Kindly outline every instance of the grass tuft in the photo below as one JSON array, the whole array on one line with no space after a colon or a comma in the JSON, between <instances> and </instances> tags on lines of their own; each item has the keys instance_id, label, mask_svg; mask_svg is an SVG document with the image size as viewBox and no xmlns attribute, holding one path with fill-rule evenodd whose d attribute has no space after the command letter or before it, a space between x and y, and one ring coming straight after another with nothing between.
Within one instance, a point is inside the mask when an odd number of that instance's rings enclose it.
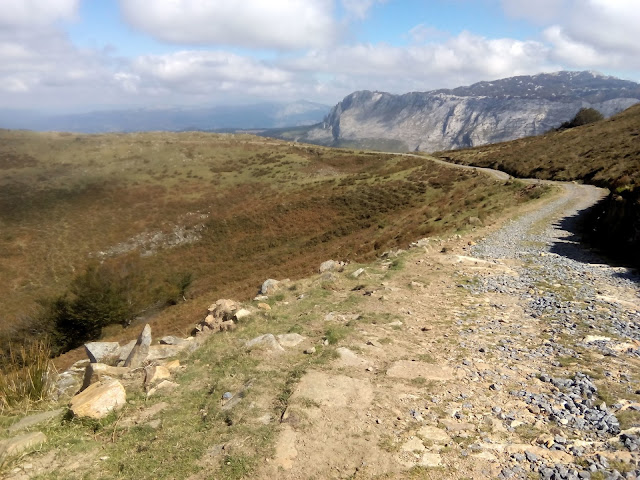
<instances>
[{"instance_id":1,"label":"grass tuft","mask_svg":"<svg viewBox=\"0 0 640 480\"><path fill-rule=\"evenodd\" d=\"M0 410L10 409L19 406L27 406L32 403L43 401L48 397L52 390L56 373L55 368L50 360L51 352L49 345L46 341L37 340L28 344L24 344L17 348L10 348L9 357L3 369L0 373Z\"/></svg>"}]
</instances>

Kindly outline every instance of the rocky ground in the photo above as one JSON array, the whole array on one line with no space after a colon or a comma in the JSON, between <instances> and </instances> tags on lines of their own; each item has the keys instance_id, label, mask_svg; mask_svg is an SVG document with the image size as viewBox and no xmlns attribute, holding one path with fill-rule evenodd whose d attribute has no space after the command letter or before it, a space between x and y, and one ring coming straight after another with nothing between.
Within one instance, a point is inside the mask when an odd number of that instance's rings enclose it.
<instances>
[{"instance_id":1,"label":"rocky ground","mask_svg":"<svg viewBox=\"0 0 640 480\"><path fill-rule=\"evenodd\" d=\"M375 477L405 478L408 473L423 478L636 478L640 473L637 463L640 399L637 373L640 317L639 278L625 269L609 267L579 246L571 232L573 215L599 198L600 192L590 187L566 184L564 194L503 227L474 245L465 238L440 245L424 241L404 256L402 270L388 281L369 280L378 288L355 313L379 312L400 317L398 321L359 329L349 348L341 348L334 372L309 372L295 391L291 409L302 410L303 427L284 423L275 461L282 478ZM272 464L266 476L276 473Z\"/></svg>"},{"instance_id":2,"label":"rocky ground","mask_svg":"<svg viewBox=\"0 0 640 480\"><path fill-rule=\"evenodd\" d=\"M287 283L248 306L253 320L211 340L218 345L181 358L183 372L176 375L176 393L156 396L127 406L105 435L88 439L84 459L69 469L71 447L37 452L9 465L5 478L131 478L134 468L117 449L128 441L130 417L154 423L134 457L158 453L157 462L189 447L189 435L196 444L197 460L180 474L171 472L174 465L140 469L135 478L280 478L284 479L335 478L519 478L574 479L640 478L640 313L639 276L624 268L612 267L582 249L573 233L575 214L602 196L596 188L569 184L557 196L529 205L521 216L500 226L478 227L467 236L417 241L406 252L391 252L372 265L334 265L316 277ZM212 358L226 347L247 350L239 358L250 372ZM222 430L202 428L204 419L216 417L224 411ZM233 469L239 452L252 461L246 469ZM252 336L269 333L277 335L252 343ZM177 430L192 422L199 425L192 430Z\"/></svg>"}]
</instances>

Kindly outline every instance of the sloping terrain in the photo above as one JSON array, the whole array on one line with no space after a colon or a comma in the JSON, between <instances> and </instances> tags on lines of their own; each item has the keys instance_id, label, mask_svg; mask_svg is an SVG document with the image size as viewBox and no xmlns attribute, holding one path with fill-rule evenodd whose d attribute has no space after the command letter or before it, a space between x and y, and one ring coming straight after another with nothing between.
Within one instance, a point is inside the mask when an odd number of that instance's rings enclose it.
<instances>
[{"instance_id":1,"label":"sloping terrain","mask_svg":"<svg viewBox=\"0 0 640 480\"><path fill-rule=\"evenodd\" d=\"M607 120L583 126L507 142L451 152L440 152L435 155L453 163L470 164L501 170L518 177L549 179L564 181L577 180L612 189L630 187L640 184L640 105L636 105Z\"/></svg>"},{"instance_id":2,"label":"sloping terrain","mask_svg":"<svg viewBox=\"0 0 640 480\"><path fill-rule=\"evenodd\" d=\"M244 303L254 313L238 323L237 331L209 335L207 342L192 354L180 356L182 366L170 376L178 385L149 395L141 387L128 393L126 406L99 422L62 417L62 412L26 427L26 431L46 434L47 442L3 467L6 480L74 478L190 479L282 478L356 479L631 478L638 475L638 449L640 448L638 277L628 270L604 265L576 243L570 219L604 194L592 186L567 185L553 198L538 201L517 210L521 215L513 221L469 233L414 242L407 252L392 252L370 264L351 263L344 269L286 283L266 299ZM281 337L283 346L251 350L245 342L261 334L295 334ZM15 425L20 416L1 419L3 426ZM301 343L285 343L284 338L302 339Z\"/></svg>"},{"instance_id":3,"label":"sloping terrain","mask_svg":"<svg viewBox=\"0 0 640 480\"><path fill-rule=\"evenodd\" d=\"M505 204L519 203L541 194L544 189L496 181L479 174L434 164L423 158L329 149L264 140L258 137L193 133L172 134L86 135L0 131L0 281L1 323L6 342L51 333L51 317L76 323L64 326L62 350L81 345L88 332L78 330L78 325L93 318L89 334L107 323L104 335L123 339L138 334L130 328L150 319L159 334L184 334L198 317L203 299L231 296L243 301L255 294L256 285L268 277L298 277L307 275L323 260L330 257L354 261L369 260L390 247L426 235L467 228L470 216L486 221L502 212Z\"/></svg>"},{"instance_id":4,"label":"sloping terrain","mask_svg":"<svg viewBox=\"0 0 640 480\"><path fill-rule=\"evenodd\" d=\"M270 134L278 137L326 145L356 148L366 148L390 151L422 151L429 152L470 147L505 141L544 133L571 119L581 108L592 107L608 117L629 107L640 100L640 87L637 83L604 76L591 72L557 72L555 73L513 77L491 82L481 82L467 87L427 92L413 92L402 95L395 95L383 92L360 91L352 93L335 106L321 124L304 129L279 130Z\"/></svg>"}]
</instances>

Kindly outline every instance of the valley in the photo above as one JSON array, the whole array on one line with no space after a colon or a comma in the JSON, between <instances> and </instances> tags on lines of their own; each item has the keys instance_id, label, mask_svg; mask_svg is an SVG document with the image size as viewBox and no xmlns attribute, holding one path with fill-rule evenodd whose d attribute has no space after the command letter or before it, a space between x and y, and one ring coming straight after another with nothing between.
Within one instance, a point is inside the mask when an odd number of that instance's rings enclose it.
<instances>
[{"instance_id":1,"label":"valley","mask_svg":"<svg viewBox=\"0 0 640 480\"><path fill-rule=\"evenodd\" d=\"M195 320L202 300L230 296L242 300L251 298L264 277L295 278L309 274L319 262L332 257L352 261L369 261L388 249L421 237L470 228L469 217L491 222L508 206L542 195L546 189L513 182L498 182L478 173L436 164L425 158L301 145L249 136L196 133L162 133L94 135L2 131L0 217L2 224L0 280L4 342L56 332L52 321L63 306L83 310L83 316L102 320L89 333L83 324L63 327L74 335L61 334L60 352L79 346L97 331L109 338L122 339L135 334L129 329L152 319L154 328L163 334L185 334ZM110 298L94 302L95 292L110 292Z\"/></svg>"}]
</instances>

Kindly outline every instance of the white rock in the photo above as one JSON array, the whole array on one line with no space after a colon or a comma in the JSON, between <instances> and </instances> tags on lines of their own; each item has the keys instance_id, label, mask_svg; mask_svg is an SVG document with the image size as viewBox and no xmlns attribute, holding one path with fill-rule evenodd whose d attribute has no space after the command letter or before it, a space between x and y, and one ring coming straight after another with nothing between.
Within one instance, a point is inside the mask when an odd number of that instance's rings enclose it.
<instances>
[{"instance_id":1,"label":"white rock","mask_svg":"<svg viewBox=\"0 0 640 480\"><path fill-rule=\"evenodd\" d=\"M303 336L296 333L290 333L286 334L281 334L276 337L279 344L284 347L294 347L306 340L306 337Z\"/></svg>"},{"instance_id":2,"label":"white rock","mask_svg":"<svg viewBox=\"0 0 640 480\"><path fill-rule=\"evenodd\" d=\"M126 403L126 392L124 386L117 380L111 380L106 382L99 382L91 385L82 392L71 399L70 408L74 416L98 419L105 417L112 411L119 409Z\"/></svg>"},{"instance_id":3,"label":"white rock","mask_svg":"<svg viewBox=\"0 0 640 480\"><path fill-rule=\"evenodd\" d=\"M121 346L116 342L91 342L84 345L85 350L91 363L104 363L109 364L118 360Z\"/></svg>"},{"instance_id":4,"label":"white rock","mask_svg":"<svg viewBox=\"0 0 640 480\"><path fill-rule=\"evenodd\" d=\"M280 345L273 334L265 334L260 336L246 342L245 346L248 350L261 349L274 352L283 352L284 348Z\"/></svg>"}]
</instances>

